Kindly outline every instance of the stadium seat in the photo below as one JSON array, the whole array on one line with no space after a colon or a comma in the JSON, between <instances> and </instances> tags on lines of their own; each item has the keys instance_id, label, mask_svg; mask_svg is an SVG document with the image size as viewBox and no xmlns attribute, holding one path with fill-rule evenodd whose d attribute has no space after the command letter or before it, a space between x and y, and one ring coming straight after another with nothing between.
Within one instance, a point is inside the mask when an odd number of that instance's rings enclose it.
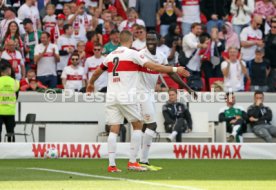
<instances>
[{"instance_id":1,"label":"stadium seat","mask_svg":"<svg viewBox=\"0 0 276 190\"><path fill-rule=\"evenodd\" d=\"M182 140L187 141L194 141L199 142L198 140L206 141L207 140L210 142L214 142L215 138L214 125L214 123L209 123L208 114L207 112L191 112L193 123L193 128L192 132L188 133L183 133L182 136ZM161 139L165 139L170 134L165 132L164 124L164 120L162 112L162 108L163 104L157 102L156 106L157 114L156 112L157 128L157 133L158 131L157 140L155 141L160 141ZM200 118L202 119L197 119Z\"/></svg>"},{"instance_id":2,"label":"stadium seat","mask_svg":"<svg viewBox=\"0 0 276 190\"><path fill-rule=\"evenodd\" d=\"M215 126L215 142L219 143L223 143L227 142L227 138L228 138L230 134L226 132L226 124L225 122L221 122L216 125ZM247 132L242 134L244 135L243 136L244 142L264 142L262 143L266 142L261 138L255 135L251 130L250 126L247 127ZM276 139L274 138L273 137L273 141L276 142Z\"/></svg>"},{"instance_id":3,"label":"stadium seat","mask_svg":"<svg viewBox=\"0 0 276 190\"><path fill-rule=\"evenodd\" d=\"M163 78L165 81L168 87L171 88L179 89L179 85L175 82L166 74L165 75L164 73Z\"/></svg>"},{"instance_id":4,"label":"stadium seat","mask_svg":"<svg viewBox=\"0 0 276 190\"><path fill-rule=\"evenodd\" d=\"M56 88L63 89L64 89L63 85L61 84L59 85L57 85Z\"/></svg>"},{"instance_id":5,"label":"stadium seat","mask_svg":"<svg viewBox=\"0 0 276 190\"><path fill-rule=\"evenodd\" d=\"M24 124L24 129L23 133L7 133L5 136L5 140L4 140L6 143L7 137L18 136L24 136L25 140L26 143L27 141L27 136L32 136L33 142L35 142L35 140L33 130L36 119L36 114L34 114L30 113L26 115L26 117L25 122L21 123ZM26 132L28 131L27 128L29 125L31 126L30 133Z\"/></svg>"}]
</instances>

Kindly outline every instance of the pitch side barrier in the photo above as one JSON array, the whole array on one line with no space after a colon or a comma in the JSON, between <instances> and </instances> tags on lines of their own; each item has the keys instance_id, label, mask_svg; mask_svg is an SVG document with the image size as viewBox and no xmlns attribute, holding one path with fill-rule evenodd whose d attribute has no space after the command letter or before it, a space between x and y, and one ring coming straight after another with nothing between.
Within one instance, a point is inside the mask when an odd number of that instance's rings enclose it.
<instances>
[{"instance_id":1,"label":"pitch side barrier","mask_svg":"<svg viewBox=\"0 0 276 190\"><path fill-rule=\"evenodd\" d=\"M276 160L276 154L275 143L243 143L239 144L231 143L230 144L224 143L152 143L150 158L153 159L234 159L238 160L245 159L263 159ZM0 159L42 159L45 157L45 153L48 148L56 148L58 152L58 157L61 159L108 159L107 143L0 143ZM117 148L117 157L125 159L129 157L129 153L130 143L118 143Z\"/></svg>"}]
</instances>

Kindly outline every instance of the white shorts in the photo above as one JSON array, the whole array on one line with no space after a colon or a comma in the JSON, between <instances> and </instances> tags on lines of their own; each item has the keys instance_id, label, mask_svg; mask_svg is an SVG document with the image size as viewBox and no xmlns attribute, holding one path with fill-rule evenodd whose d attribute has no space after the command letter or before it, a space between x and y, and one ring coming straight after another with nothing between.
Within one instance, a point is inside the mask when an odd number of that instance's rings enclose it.
<instances>
[{"instance_id":1,"label":"white shorts","mask_svg":"<svg viewBox=\"0 0 276 190\"><path fill-rule=\"evenodd\" d=\"M106 109L105 110L107 118L107 121L108 125L116 125L123 124L124 120L124 118L126 118L128 122L140 121L142 120L141 113L139 106L139 104L115 104L111 105L106 105Z\"/></svg>"},{"instance_id":2,"label":"white shorts","mask_svg":"<svg viewBox=\"0 0 276 190\"><path fill-rule=\"evenodd\" d=\"M156 122L156 112L154 99L154 95L149 93L144 93L143 96L146 99L142 99L144 100L140 102L141 109L141 113L143 120L143 122L147 124Z\"/></svg>"}]
</instances>

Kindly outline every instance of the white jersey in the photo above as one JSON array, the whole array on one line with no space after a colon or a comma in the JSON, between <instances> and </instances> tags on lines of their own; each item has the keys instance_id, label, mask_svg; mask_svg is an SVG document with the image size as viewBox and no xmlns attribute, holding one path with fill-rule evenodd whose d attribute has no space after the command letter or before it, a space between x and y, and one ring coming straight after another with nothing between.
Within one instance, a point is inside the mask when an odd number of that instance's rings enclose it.
<instances>
[{"instance_id":1,"label":"white jersey","mask_svg":"<svg viewBox=\"0 0 276 190\"><path fill-rule=\"evenodd\" d=\"M86 75L82 66L73 67L71 64L70 66L66 66L63 71L61 77L62 79L66 79L66 83L64 87L66 89L78 90L79 91L83 86L83 80L87 79L86 78Z\"/></svg>"},{"instance_id":2,"label":"white jersey","mask_svg":"<svg viewBox=\"0 0 276 190\"><path fill-rule=\"evenodd\" d=\"M138 39L137 39L133 42L132 47L132 48L138 51L142 50L143 49L146 47L146 41L142 41Z\"/></svg>"},{"instance_id":3,"label":"white jersey","mask_svg":"<svg viewBox=\"0 0 276 190\"><path fill-rule=\"evenodd\" d=\"M57 45L50 43L45 53L44 53L42 58L38 61L37 66L37 76L41 76L54 75L56 76L56 63L53 51L54 48L55 54L59 54L58 48ZM35 56L39 55L39 54L44 52L45 48L46 47L42 44L39 44L35 46L34 53Z\"/></svg>"},{"instance_id":4,"label":"white jersey","mask_svg":"<svg viewBox=\"0 0 276 190\"><path fill-rule=\"evenodd\" d=\"M21 53L18 51L17 50L13 52L10 52L6 50L2 52L1 59L5 59L9 61L14 70L16 77L17 80L21 80L22 76L21 75L21 66L24 66L24 63Z\"/></svg>"},{"instance_id":5,"label":"white jersey","mask_svg":"<svg viewBox=\"0 0 276 190\"><path fill-rule=\"evenodd\" d=\"M140 97L140 103L141 113L143 120L143 122L147 124L156 122L156 116L155 118L156 113L154 99L154 92L157 81L159 76L159 72L152 71L144 67L143 66L140 70L140 81L138 89L139 89ZM158 64L165 65L169 64L168 63L167 59L163 53L157 50L155 55L152 55L147 48L145 48L139 52L140 54L141 55L146 57L150 62L154 62Z\"/></svg>"},{"instance_id":6,"label":"white jersey","mask_svg":"<svg viewBox=\"0 0 276 190\"><path fill-rule=\"evenodd\" d=\"M59 37L57 41L57 45L59 50L67 51L69 47L76 49L76 45L77 43L75 39L76 38L70 37L65 36L67 35L63 35ZM60 57L60 61L57 65L57 70L62 70L68 65L69 57L70 59L70 54L66 55L61 55Z\"/></svg>"},{"instance_id":7,"label":"white jersey","mask_svg":"<svg viewBox=\"0 0 276 190\"><path fill-rule=\"evenodd\" d=\"M141 77L139 85L139 90L141 90L143 92L149 92L154 91L159 75L159 72L151 71L151 70L144 67L143 66L140 70L140 75ZM144 49L139 52L139 53L151 62L152 62L163 65L167 65L168 63L167 59L163 53L157 50L155 55L152 55L147 48Z\"/></svg>"},{"instance_id":8,"label":"white jersey","mask_svg":"<svg viewBox=\"0 0 276 190\"><path fill-rule=\"evenodd\" d=\"M74 29L74 36L77 41L82 41L86 42L87 41L86 34L86 29L89 29L91 27L92 23L92 16L87 14L82 14L84 15L78 15L74 21L72 25ZM72 15L69 15L68 20L70 20L74 15L70 14Z\"/></svg>"},{"instance_id":9,"label":"white jersey","mask_svg":"<svg viewBox=\"0 0 276 190\"><path fill-rule=\"evenodd\" d=\"M199 22L200 22L200 0L182 0L182 9L183 15L182 22L190 23Z\"/></svg>"},{"instance_id":10,"label":"white jersey","mask_svg":"<svg viewBox=\"0 0 276 190\"><path fill-rule=\"evenodd\" d=\"M236 91L244 90L244 74L242 73L242 69L239 61L234 62L236 63L230 63L230 65L228 77L224 77L224 89L226 92L233 91L235 92ZM221 69L225 69L227 67L228 63L225 61L221 63ZM246 66L245 62L242 61L242 63L245 67Z\"/></svg>"},{"instance_id":11,"label":"white jersey","mask_svg":"<svg viewBox=\"0 0 276 190\"><path fill-rule=\"evenodd\" d=\"M257 41L262 40L262 33L260 29L254 30L251 26L247 26L249 27L244 28L241 33L240 36L241 41ZM241 49L242 59L246 61L249 61L254 59L255 57L255 52L257 48L257 45L255 45L253 46L244 48L243 46Z\"/></svg>"},{"instance_id":12,"label":"white jersey","mask_svg":"<svg viewBox=\"0 0 276 190\"><path fill-rule=\"evenodd\" d=\"M164 44L160 46L157 46L157 51L159 51L163 53L166 57L167 59L169 57L171 50L167 45Z\"/></svg>"},{"instance_id":13,"label":"white jersey","mask_svg":"<svg viewBox=\"0 0 276 190\"><path fill-rule=\"evenodd\" d=\"M48 32L50 34L52 29L55 28L56 24L57 24L56 15L51 15L53 16L46 15L43 19L43 25L44 25L43 27L44 31Z\"/></svg>"},{"instance_id":14,"label":"white jersey","mask_svg":"<svg viewBox=\"0 0 276 190\"><path fill-rule=\"evenodd\" d=\"M120 32L124 30L131 30L133 25L136 24L140 25L145 26L145 25L144 21L140 19L137 19L133 22L129 22L128 20L124 20L119 26L118 29Z\"/></svg>"},{"instance_id":15,"label":"white jersey","mask_svg":"<svg viewBox=\"0 0 276 190\"><path fill-rule=\"evenodd\" d=\"M36 32L38 24L38 23L40 19L40 17L38 9L36 6L32 6L30 7L26 5L28 4L24 4L19 8L18 13L18 18L23 21L26 18L28 18L32 20L34 29Z\"/></svg>"},{"instance_id":16,"label":"white jersey","mask_svg":"<svg viewBox=\"0 0 276 190\"><path fill-rule=\"evenodd\" d=\"M95 71L103 62L105 58L106 57L102 56L99 58L95 58L97 57L93 56L86 59L84 68L86 75L87 73L88 79L89 80L90 80L92 76ZM98 91L105 87L107 87L108 73L105 71L95 82L95 91Z\"/></svg>"},{"instance_id":17,"label":"white jersey","mask_svg":"<svg viewBox=\"0 0 276 190\"><path fill-rule=\"evenodd\" d=\"M108 71L107 102L109 104L136 104L137 101L135 97L137 92L138 83L139 85L140 75L139 70L147 61L144 56L140 54L136 51L123 46L121 46L107 56L101 66L102 69L107 69Z\"/></svg>"}]
</instances>

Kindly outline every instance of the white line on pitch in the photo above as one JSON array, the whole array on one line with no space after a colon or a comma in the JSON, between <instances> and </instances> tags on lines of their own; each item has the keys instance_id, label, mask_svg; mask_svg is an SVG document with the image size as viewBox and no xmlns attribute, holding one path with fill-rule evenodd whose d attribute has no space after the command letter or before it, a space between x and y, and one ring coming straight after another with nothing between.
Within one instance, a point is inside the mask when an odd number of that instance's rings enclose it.
<instances>
[{"instance_id":1,"label":"white line on pitch","mask_svg":"<svg viewBox=\"0 0 276 190\"><path fill-rule=\"evenodd\" d=\"M58 170L43 168L28 168L26 169L41 171L45 171L50 172L67 174L74 175L78 176L95 178L102 179L113 180L124 181L129 182L142 184L154 186L165 187L175 189L196 190L203 190L203 189L191 187L192 186L185 186L171 185L160 183L143 181L124 178L115 177L96 175L88 174L77 172L66 171L62 170Z\"/></svg>"}]
</instances>

